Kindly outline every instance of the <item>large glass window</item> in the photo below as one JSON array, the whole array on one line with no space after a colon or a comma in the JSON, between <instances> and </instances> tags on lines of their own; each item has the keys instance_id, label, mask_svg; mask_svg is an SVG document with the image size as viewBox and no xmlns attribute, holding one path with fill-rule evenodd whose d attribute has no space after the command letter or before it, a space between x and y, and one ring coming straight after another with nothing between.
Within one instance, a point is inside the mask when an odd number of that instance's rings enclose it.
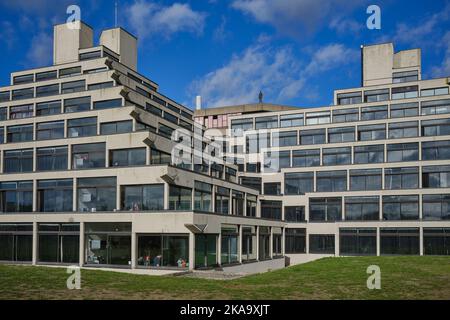
<instances>
[{"instance_id":1,"label":"large glass window","mask_svg":"<svg viewBox=\"0 0 450 320\"><path fill-rule=\"evenodd\" d=\"M67 123L68 137L77 137L92 136L97 135L97 117L86 117L88 118L70 119L69 119Z\"/></svg>"},{"instance_id":2,"label":"large glass window","mask_svg":"<svg viewBox=\"0 0 450 320\"><path fill-rule=\"evenodd\" d=\"M364 102L378 102L385 101L389 100L389 89L381 89L377 90L374 90L364 91Z\"/></svg>"},{"instance_id":3,"label":"large glass window","mask_svg":"<svg viewBox=\"0 0 450 320\"><path fill-rule=\"evenodd\" d=\"M362 93L360 92L351 92L349 93L345 93L337 94L337 104L340 105L357 104L362 102Z\"/></svg>"},{"instance_id":4,"label":"large glass window","mask_svg":"<svg viewBox=\"0 0 450 320\"><path fill-rule=\"evenodd\" d=\"M122 186L121 191L121 196L122 202L121 206L122 210L134 211L153 210L164 210L164 184L158 184L152 185L148 185L138 185Z\"/></svg>"},{"instance_id":5,"label":"large glass window","mask_svg":"<svg viewBox=\"0 0 450 320\"><path fill-rule=\"evenodd\" d=\"M422 160L445 160L450 159L450 140L445 140L447 141L438 141L422 142Z\"/></svg>"},{"instance_id":6,"label":"large glass window","mask_svg":"<svg viewBox=\"0 0 450 320\"><path fill-rule=\"evenodd\" d=\"M421 92L421 97L425 97L439 95L448 95L449 93L449 87L439 87L441 88L436 88L422 89Z\"/></svg>"},{"instance_id":7,"label":"large glass window","mask_svg":"<svg viewBox=\"0 0 450 320\"><path fill-rule=\"evenodd\" d=\"M390 123L388 129L389 127L389 139L405 138L412 137L417 137L419 133L418 130L418 121L409 121L411 122L406 122Z\"/></svg>"},{"instance_id":8,"label":"large glass window","mask_svg":"<svg viewBox=\"0 0 450 320\"><path fill-rule=\"evenodd\" d=\"M36 81L44 81L57 79L57 71L55 70L51 70L53 71L48 71L44 72L36 73Z\"/></svg>"},{"instance_id":9,"label":"large glass window","mask_svg":"<svg viewBox=\"0 0 450 320\"><path fill-rule=\"evenodd\" d=\"M73 76L81 74L81 66L76 66L78 67L73 67L61 69L59 71L59 77L62 78Z\"/></svg>"},{"instance_id":10,"label":"large glass window","mask_svg":"<svg viewBox=\"0 0 450 320\"><path fill-rule=\"evenodd\" d=\"M403 195L401 196L383 196L383 220L419 220L419 197L416 195Z\"/></svg>"},{"instance_id":11,"label":"large glass window","mask_svg":"<svg viewBox=\"0 0 450 320\"><path fill-rule=\"evenodd\" d=\"M351 164L351 147L342 147L340 148L324 148L323 151L323 165L336 165Z\"/></svg>"},{"instance_id":12,"label":"large glass window","mask_svg":"<svg viewBox=\"0 0 450 320\"><path fill-rule=\"evenodd\" d=\"M306 229L304 228L288 228L290 229L285 229L285 252L289 254L300 253L306 253Z\"/></svg>"},{"instance_id":13,"label":"large glass window","mask_svg":"<svg viewBox=\"0 0 450 320\"><path fill-rule=\"evenodd\" d=\"M19 100L26 99L30 99L34 97L34 88L26 88L22 89L12 90L12 100Z\"/></svg>"},{"instance_id":14,"label":"large glass window","mask_svg":"<svg viewBox=\"0 0 450 320\"><path fill-rule=\"evenodd\" d=\"M265 260L270 259L270 227L260 226L259 229L259 260Z\"/></svg>"},{"instance_id":15,"label":"large glass window","mask_svg":"<svg viewBox=\"0 0 450 320\"><path fill-rule=\"evenodd\" d=\"M257 251L256 244L257 243L256 238L256 228L253 226L242 226L242 260L245 261L250 261L255 260L257 259L256 252Z\"/></svg>"},{"instance_id":16,"label":"large glass window","mask_svg":"<svg viewBox=\"0 0 450 320\"><path fill-rule=\"evenodd\" d=\"M40 223L38 226L38 262L65 263L79 263L79 239L80 225L78 224L65 223L61 224L57 223Z\"/></svg>"},{"instance_id":17,"label":"large glass window","mask_svg":"<svg viewBox=\"0 0 450 320\"><path fill-rule=\"evenodd\" d=\"M320 166L320 149L313 149L309 150L293 150L292 153L292 166L295 167L307 167Z\"/></svg>"},{"instance_id":18,"label":"large glass window","mask_svg":"<svg viewBox=\"0 0 450 320\"><path fill-rule=\"evenodd\" d=\"M283 127L288 127L303 126L304 124L304 118L303 114L289 114L285 115L280 115L280 127L285 128Z\"/></svg>"},{"instance_id":19,"label":"large glass window","mask_svg":"<svg viewBox=\"0 0 450 320\"><path fill-rule=\"evenodd\" d=\"M450 135L450 118L448 119L424 120L421 123L422 136L433 136Z\"/></svg>"},{"instance_id":20,"label":"large glass window","mask_svg":"<svg viewBox=\"0 0 450 320\"><path fill-rule=\"evenodd\" d=\"M152 235L138 235L137 241L138 255L137 266L146 267L152 268L157 267L172 267L185 268L189 267L189 235L176 235L154 234Z\"/></svg>"},{"instance_id":21,"label":"large glass window","mask_svg":"<svg viewBox=\"0 0 450 320\"><path fill-rule=\"evenodd\" d=\"M418 80L418 71L416 70L412 70L414 71L395 72L392 75L392 79L393 83L400 83L416 81Z\"/></svg>"},{"instance_id":22,"label":"large glass window","mask_svg":"<svg viewBox=\"0 0 450 320\"><path fill-rule=\"evenodd\" d=\"M354 149L354 163L356 164L375 163L383 163L384 161L384 145L368 145L366 146L355 146Z\"/></svg>"},{"instance_id":23,"label":"large glass window","mask_svg":"<svg viewBox=\"0 0 450 320\"><path fill-rule=\"evenodd\" d=\"M66 99L64 101L64 112L68 113L75 112L86 111L90 110L91 106L91 97L80 97L82 98L78 98Z\"/></svg>"},{"instance_id":24,"label":"large glass window","mask_svg":"<svg viewBox=\"0 0 450 320\"><path fill-rule=\"evenodd\" d=\"M218 213L225 214L229 214L230 198L230 189L222 187L216 186L215 195L215 212Z\"/></svg>"},{"instance_id":25,"label":"large glass window","mask_svg":"<svg viewBox=\"0 0 450 320\"><path fill-rule=\"evenodd\" d=\"M401 99L414 98L418 97L418 86L406 86L408 87L404 87L392 88L392 100Z\"/></svg>"},{"instance_id":26,"label":"large glass window","mask_svg":"<svg viewBox=\"0 0 450 320\"><path fill-rule=\"evenodd\" d=\"M37 148L37 159L36 170L41 171L48 171L67 170L68 154L68 149L66 146L56 147Z\"/></svg>"},{"instance_id":27,"label":"large glass window","mask_svg":"<svg viewBox=\"0 0 450 320\"><path fill-rule=\"evenodd\" d=\"M58 95L59 93L59 84L51 84L53 85L49 85L36 87L36 97L42 97L54 95Z\"/></svg>"},{"instance_id":28,"label":"large glass window","mask_svg":"<svg viewBox=\"0 0 450 320\"><path fill-rule=\"evenodd\" d=\"M146 148L131 148L133 149L110 150L110 159L109 159L111 167L124 166L137 166L146 164Z\"/></svg>"},{"instance_id":29,"label":"large glass window","mask_svg":"<svg viewBox=\"0 0 450 320\"><path fill-rule=\"evenodd\" d=\"M171 154L152 148L151 147L150 156L150 163L154 165L159 164L170 164L171 162Z\"/></svg>"},{"instance_id":30,"label":"large glass window","mask_svg":"<svg viewBox=\"0 0 450 320\"><path fill-rule=\"evenodd\" d=\"M322 254L334 254L335 252L335 236L330 234L310 234L309 237L309 253Z\"/></svg>"},{"instance_id":31,"label":"large glass window","mask_svg":"<svg viewBox=\"0 0 450 320\"><path fill-rule=\"evenodd\" d=\"M36 116L43 116L56 114L60 114L61 112L61 101L59 100L57 101L51 101L39 103L36 104Z\"/></svg>"},{"instance_id":32,"label":"large glass window","mask_svg":"<svg viewBox=\"0 0 450 320\"><path fill-rule=\"evenodd\" d=\"M89 144L81 144L72 146L72 169L83 169L90 168L105 167L105 162L106 156L105 152L106 144L104 143L93 143Z\"/></svg>"},{"instance_id":33,"label":"large glass window","mask_svg":"<svg viewBox=\"0 0 450 320\"><path fill-rule=\"evenodd\" d=\"M285 173L285 187L284 191L286 195L302 195L308 192L314 192L314 172L305 172L303 173Z\"/></svg>"},{"instance_id":34,"label":"large glass window","mask_svg":"<svg viewBox=\"0 0 450 320\"><path fill-rule=\"evenodd\" d=\"M413 103L392 104L390 107L390 114L391 118L397 118L406 117L417 116L419 113L419 103L417 102L411 102Z\"/></svg>"},{"instance_id":35,"label":"large glass window","mask_svg":"<svg viewBox=\"0 0 450 320\"><path fill-rule=\"evenodd\" d=\"M269 183L264 183L264 194L267 195L281 195L281 183L279 182L267 182Z\"/></svg>"},{"instance_id":36,"label":"large glass window","mask_svg":"<svg viewBox=\"0 0 450 320\"><path fill-rule=\"evenodd\" d=\"M291 166L290 163L290 151L283 151L275 152L271 151L273 152L265 152L264 155L264 171L267 172L276 172L283 168L288 168Z\"/></svg>"},{"instance_id":37,"label":"large glass window","mask_svg":"<svg viewBox=\"0 0 450 320\"><path fill-rule=\"evenodd\" d=\"M362 141L379 140L386 139L386 128L385 124L378 124L376 125L358 126L358 141Z\"/></svg>"},{"instance_id":38,"label":"large glass window","mask_svg":"<svg viewBox=\"0 0 450 320\"><path fill-rule=\"evenodd\" d=\"M122 98L117 98L119 99L115 99L100 101L95 101L93 104L94 109L104 109L120 107L123 105Z\"/></svg>"},{"instance_id":39,"label":"large glass window","mask_svg":"<svg viewBox=\"0 0 450 320\"><path fill-rule=\"evenodd\" d=\"M212 210L212 185L210 184L198 181L195 181L194 200L194 210L209 212Z\"/></svg>"},{"instance_id":40,"label":"large glass window","mask_svg":"<svg viewBox=\"0 0 450 320\"><path fill-rule=\"evenodd\" d=\"M367 196L359 197L345 197L345 220L354 221L374 221L380 219L379 212L379 201L380 201L378 196Z\"/></svg>"},{"instance_id":41,"label":"large glass window","mask_svg":"<svg viewBox=\"0 0 450 320\"><path fill-rule=\"evenodd\" d=\"M328 192L347 191L347 171L343 170L338 171L320 171L316 173L317 177L317 192Z\"/></svg>"},{"instance_id":42,"label":"large glass window","mask_svg":"<svg viewBox=\"0 0 450 320\"><path fill-rule=\"evenodd\" d=\"M303 206L285 206L284 209L284 220L287 222L305 222L306 218L305 217L305 207Z\"/></svg>"},{"instance_id":43,"label":"large glass window","mask_svg":"<svg viewBox=\"0 0 450 320\"><path fill-rule=\"evenodd\" d=\"M382 255L396 254L397 255L419 255L419 250L420 244L419 228L380 228L380 244L381 246L380 251Z\"/></svg>"},{"instance_id":44,"label":"large glass window","mask_svg":"<svg viewBox=\"0 0 450 320\"><path fill-rule=\"evenodd\" d=\"M280 132L273 132L272 137L272 146L277 147L292 146L297 145L297 131L284 131Z\"/></svg>"},{"instance_id":45,"label":"large glass window","mask_svg":"<svg viewBox=\"0 0 450 320\"><path fill-rule=\"evenodd\" d=\"M7 120L8 108L6 107L0 107L0 121L2 121Z\"/></svg>"},{"instance_id":46,"label":"large glass window","mask_svg":"<svg viewBox=\"0 0 450 320\"><path fill-rule=\"evenodd\" d=\"M243 132L249 130L253 129L253 119L249 118L251 119L240 119L232 120L231 122L231 126L232 134L235 136L242 136Z\"/></svg>"},{"instance_id":47,"label":"large glass window","mask_svg":"<svg viewBox=\"0 0 450 320\"><path fill-rule=\"evenodd\" d=\"M10 101L10 91L4 91L0 92L0 102L3 102Z\"/></svg>"},{"instance_id":48,"label":"large glass window","mask_svg":"<svg viewBox=\"0 0 450 320\"><path fill-rule=\"evenodd\" d=\"M441 100L425 101L421 102L421 114L424 115L443 114L450 113L450 99L443 99L445 100Z\"/></svg>"},{"instance_id":49,"label":"large glass window","mask_svg":"<svg viewBox=\"0 0 450 320\"><path fill-rule=\"evenodd\" d=\"M340 255L376 255L377 243L376 239L377 237L377 233L376 228L339 228L340 242Z\"/></svg>"},{"instance_id":50,"label":"large glass window","mask_svg":"<svg viewBox=\"0 0 450 320\"><path fill-rule=\"evenodd\" d=\"M64 121L56 121L52 122L45 122L37 123L36 132L36 139L39 140L44 140L55 139L64 138Z\"/></svg>"},{"instance_id":51,"label":"large glass window","mask_svg":"<svg viewBox=\"0 0 450 320\"><path fill-rule=\"evenodd\" d=\"M87 90L86 89L86 85L85 80L80 80L78 81L69 82L63 83L61 85L61 93L63 94L79 92Z\"/></svg>"},{"instance_id":52,"label":"large glass window","mask_svg":"<svg viewBox=\"0 0 450 320\"><path fill-rule=\"evenodd\" d=\"M333 110L333 123L353 122L359 120L359 110L356 108L353 108L349 109L339 109Z\"/></svg>"},{"instance_id":53,"label":"large glass window","mask_svg":"<svg viewBox=\"0 0 450 320\"><path fill-rule=\"evenodd\" d=\"M361 108L361 120L374 120L387 119L388 117L388 107L387 105L383 105L381 106L377 106L365 107Z\"/></svg>"},{"instance_id":54,"label":"large glass window","mask_svg":"<svg viewBox=\"0 0 450 320\"><path fill-rule=\"evenodd\" d=\"M403 144L387 144L387 161L390 162L414 161L419 161L419 143L405 143Z\"/></svg>"},{"instance_id":55,"label":"large glass window","mask_svg":"<svg viewBox=\"0 0 450 320\"><path fill-rule=\"evenodd\" d=\"M342 219L342 198L338 197L331 198L309 198L309 221L338 221Z\"/></svg>"},{"instance_id":56,"label":"large glass window","mask_svg":"<svg viewBox=\"0 0 450 320\"><path fill-rule=\"evenodd\" d=\"M344 127L340 128L329 128L328 131L328 142L331 143L335 143L350 142L355 141L355 128L353 127Z\"/></svg>"},{"instance_id":57,"label":"large glass window","mask_svg":"<svg viewBox=\"0 0 450 320\"><path fill-rule=\"evenodd\" d=\"M31 262L32 260L33 225L30 223L2 223L0 226L0 261L10 261Z\"/></svg>"},{"instance_id":58,"label":"large glass window","mask_svg":"<svg viewBox=\"0 0 450 320\"><path fill-rule=\"evenodd\" d=\"M221 231L221 263L225 265L227 264L238 263L238 243L239 237L238 228L235 226L222 226Z\"/></svg>"},{"instance_id":59,"label":"large glass window","mask_svg":"<svg viewBox=\"0 0 450 320\"><path fill-rule=\"evenodd\" d=\"M7 126L7 142L23 142L32 141L33 139L33 124L32 124L27 125Z\"/></svg>"},{"instance_id":60,"label":"large glass window","mask_svg":"<svg viewBox=\"0 0 450 320\"><path fill-rule=\"evenodd\" d=\"M14 212L31 212L33 205L33 181L19 181L17 182L0 182L0 188L1 212L11 213Z\"/></svg>"},{"instance_id":61,"label":"large glass window","mask_svg":"<svg viewBox=\"0 0 450 320\"><path fill-rule=\"evenodd\" d=\"M99 90L114 87L114 82L112 81L107 81L109 82L105 82L90 84L88 86L88 90Z\"/></svg>"},{"instance_id":62,"label":"large glass window","mask_svg":"<svg viewBox=\"0 0 450 320\"><path fill-rule=\"evenodd\" d=\"M304 130L300 131L300 141L299 141L301 145L323 144L326 142L326 138L325 129L316 129L312 130Z\"/></svg>"},{"instance_id":63,"label":"large glass window","mask_svg":"<svg viewBox=\"0 0 450 320\"><path fill-rule=\"evenodd\" d=\"M450 166L427 166L422 168L422 188L450 188Z\"/></svg>"},{"instance_id":64,"label":"large glass window","mask_svg":"<svg viewBox=\"0 0 450 320\"><path fill-rule=\"evenodd\" d=\"M403 168L385 168L385 189L391 190L398 189L414 189L418 188L419 184L419 167L405 167Z\"/></svg>"},{"instance_id":65,"label":"large glass window","mask_svg":"<svg viewBox=\"0 0 450 320\"><path fill-rule=\"evenodd\" d=\"M261 149L262 148L266 148L270 146L270 134L268 133L259 133L257 134L252 134L246 135L246 153L259 153Z\"/></svg>"},{"instance_id":66,"label":"large glass window","mask_svg":"<svg viewBox=\"0 0 450 320\"><path fill-rule=\"evenodd\" d=\"M32 74L28 74L26 75L14 76L13 80L13 84L16 85L30 83L34 82L34 75Z\"/></svg>"},{"instance_id":67,"label":"large glass window","mask_svg":"<svg viewBox=\"0 0 450 320\"><path fill-rule=\"evenodd\" d=\"M259 117L255 118L255 129L262 129L277 128L278 126L278 116L272 116L268 117Z\"/></svg>"},{"instance_id":68,"label":"large glass window","mask_svg":"<svg viewBox=\"0 0 450 320\"><path fill-rule=\"evenodd\" d=\"M281 201L260 200L261 206L261 217L267 219L281 220L282 218L282 201Z\"/></svg>"},{"instance_id":69,"label":"large glass window","mask_svg":"<svg viewBox=\"0 0 450 320\"><path fill-rule=\"evenodd\" d=\"M42 180L38 181L38 188L37 192L38 196L38 211L43 212L68 212L73 210L73 179L62 179L60 180Z\"/></svg>"},{"instance_id":70,"label":"large glass window","mask_svg":"<svg viewBox=\"0 0 450 320\"><path fill-rule=\"evenodd\" d=\"M192 206L191 204L192 200L192 190L193 189L180 187L181 186L170 185L169 188L169 210L191 210Z\"/></svg>"},{"instance_id":71,"label":"large glass window","mask_svg":"<svg viewBox=\"0 0 450 320\"><path fill-rule=\"evenodd\" d=\"M255 217L256 217L257 203L257 196L255 195L247 194L246 205L246 216Z\"/></svg>"},{"instance_id":72,"label":"large glass window","mask_svg":"<svg viewBox=\"0 0 450 320\"><path fill-rule=\"evenodd\" d=\"M33 117L34 113L34 108L33 104L28 104L30 105L12 106L10 109L10 119L19 119Z\"/></svg>"},{"instance_id":73,"label":"large glass window","mask_svg":"<svg viewBox=\"0 0 450 320\"><path fill-rule=\"evenodd\" d=\"M323 112L314 112L306 113L306 123L307 125L311 125L326 124L331 122L331 118L330 113L329 111L325 111Z\"/></svg>"},{"instance_id":74,"label":"large glass window","mask_svg":"<svg viewBox=\"0 0 450 320\"><path fill-rule=\"evenodd\" d=\"M450 194L434 194L432 195L423 195L422 202L423 213L422 211L424 221L425 220L450 220Z\"/></svg>"},{"instance_id":75,"label":"large glass window","mask_svg":"<svg viewBox=\"0 0 450 320\"><path fill-rule=\"evenodd\" d=\"M116 177L102 177L100 178L79 178L77 181L78 207L78 211L84 212L107 211L113 211L116 207Z\"/></svg>"},{"instance_id":76,"label":"large glass window","mask_svg":"<svg viewBox=\"0 0 450 320\"><path fill-rule=\"evenodd\" d=\"M382 190L382 169L359 169L357 170L350 170L350 190L354 191L373 190Z\"/></svg>"},{"instance_id":77,"label":"large glass window","mask_svg":"<svg viewBox=\"0 0 450 320\"><path fill-rule=\"evenodd\" d=\"M100 130L100 134L105 135L110 134L114 134L127 133L132 132L132 120L127 120L123 121L120 121L104 123L101 123Z\"/></svg>"},{"instance_id":78,"label":"large glass window","mask_svg":"<svg viewBox=\"0 0 450 320\"><path fill-rule=\"evenodd\" d=\"M423 228L423 249L425 255L450 255L450 228Z\"/></svg>"},{"instance_id":79,"label":"large glass window","mask_svg":"<svg viewBox=\"0 0 450 320\"><path fill-rule=\"evenodd\" d=\"M4 170L3 168L4 173L12 173L29 172L33 172L33 149L24 149L20 150L10 150L4 151Z\"/></svg>"}]
</instances>

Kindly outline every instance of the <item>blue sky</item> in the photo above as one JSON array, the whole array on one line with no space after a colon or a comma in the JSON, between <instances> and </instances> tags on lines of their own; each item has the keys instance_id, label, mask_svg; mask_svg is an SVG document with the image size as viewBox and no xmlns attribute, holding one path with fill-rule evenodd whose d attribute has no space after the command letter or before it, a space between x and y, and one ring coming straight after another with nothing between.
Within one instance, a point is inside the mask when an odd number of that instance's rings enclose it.
<instances>
[{"instance_id":1,"label":"blue sky","mask_svg":"<svg viewBox=\"0 0 450 320\"><path fill-rule=\"evenodd\" d=\"M202 0L182 1L118 0L118 24L139 37L138 72L159 83L162 93L189 107L193 106L196 94L202 95L204 106L208 107L257 102L259 89L264 92L264 101L304 107L329 105L332 101L333 90L360 86L360 66L359 45L393 41L396 50L422 47L423 78L450 76L450 0L417 1L393 0L382 1L328 0ZM0 66L0 86L8 85L10 72L52 64L52 26L67 19L66 9L69 4L78 4L81 9L82 20L94 28L96 45L101 30L114 26L114 0L95 0L85 1L63 0L0 0L0 45L2 49L2 62ZM366 28L367 6L376 3L381 9L381 30L370 30Z\"/></svg>"}]
</instances>

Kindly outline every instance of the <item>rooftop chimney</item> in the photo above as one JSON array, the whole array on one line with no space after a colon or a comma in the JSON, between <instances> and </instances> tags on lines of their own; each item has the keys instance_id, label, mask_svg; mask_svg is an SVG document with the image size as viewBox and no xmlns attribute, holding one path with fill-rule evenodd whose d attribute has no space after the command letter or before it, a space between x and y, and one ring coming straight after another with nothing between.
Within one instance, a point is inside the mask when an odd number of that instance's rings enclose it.
<instances>
[{"instance_id":1,"label":"rooftop chimney","mask_svg":"<svg viewBox=\"0 0 450 320\"><path fill-rule=\"evenodd\" d=\"M196 96L196 110L201 110L202 107L201 102L201 96L197 95L199 96Z\"/></svg>"}]
</instances>

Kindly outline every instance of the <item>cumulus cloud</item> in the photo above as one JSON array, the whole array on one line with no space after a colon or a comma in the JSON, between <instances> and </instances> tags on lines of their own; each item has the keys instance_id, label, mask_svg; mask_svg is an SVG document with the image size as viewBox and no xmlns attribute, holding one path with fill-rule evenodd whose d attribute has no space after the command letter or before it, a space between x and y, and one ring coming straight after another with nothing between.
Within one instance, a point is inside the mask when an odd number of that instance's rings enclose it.
<instances>
[{"instance_id":1,"label":"cumulus cloud","mask_svg":"<svg viewBox=\"0 0 450 320\"><path fill-rule=\"evenodd\" d=\"M267 97L266 101L279 102L285 101L299 96L309 79L316 76L320 73L331 69L352 60L357 53L350 50L339 44L332 44L316 50L306 63L297 59L291 47L274 48L266 43L257 42L238 55L234 55L227 64L207 74L190 85L189 91L202 96L206 107L213 107L247 103L252 103L257 101L258 94L261 89Z\"/></svg>"},{"instance_id":2,"label":"cumulus cloud","mask_svg":"<svg viewBox=\"0 0 450 320\"><path fill-rule=\"evenodd\" d=\"M31 67L38 67L50 65L52 61L53 53L52 55L53 45L53 38L45 32L41 32L32 37L31 45L26 56L27 64Z\"/></svg>"},{"instance_id":3,"label":"cumulus cloud","mask_svg":"<svg viewBox=\"0 0 450 320\"><path fill-rule=\"evenodd\" d=\"M147 1L141 0L137 0L130 6L125 9L128 23L132 29L136 32L139 38L143 39L151 35L159 34L167 38L175 33L184 32L193 33L199 35L203 32L205 22L206 14L192 10L189 4L185 4L175 3L170 6L164 6Z\"/></svg>"}]
</instances>

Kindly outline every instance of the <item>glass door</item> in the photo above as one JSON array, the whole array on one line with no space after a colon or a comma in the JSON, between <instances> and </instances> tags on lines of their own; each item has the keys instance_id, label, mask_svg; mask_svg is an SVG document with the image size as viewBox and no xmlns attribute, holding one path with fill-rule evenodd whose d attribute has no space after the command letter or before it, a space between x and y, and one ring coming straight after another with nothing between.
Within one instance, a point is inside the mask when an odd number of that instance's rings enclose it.
<instances>
[{"instance_id":1,"label":"glass door","mask_svg":"<svg viewBox=\"0 0 450 320\"><path fill-rule=\"evenodd\" d=\"M217 265L217 235L197 234L195 237L195 268L205 268L212 267Z\"/></svg>"},{"instance_id":2,"label":"glass door","mask_svg":"<svg viewBox=\"0 0 450 320\"><path fill-rule=\"evenodd\" d=\"M116 265L130 265L131 261L131 236L118 236L114 235L108 237L108 255L107 264Z\"/></svg>"}]
</instances>

